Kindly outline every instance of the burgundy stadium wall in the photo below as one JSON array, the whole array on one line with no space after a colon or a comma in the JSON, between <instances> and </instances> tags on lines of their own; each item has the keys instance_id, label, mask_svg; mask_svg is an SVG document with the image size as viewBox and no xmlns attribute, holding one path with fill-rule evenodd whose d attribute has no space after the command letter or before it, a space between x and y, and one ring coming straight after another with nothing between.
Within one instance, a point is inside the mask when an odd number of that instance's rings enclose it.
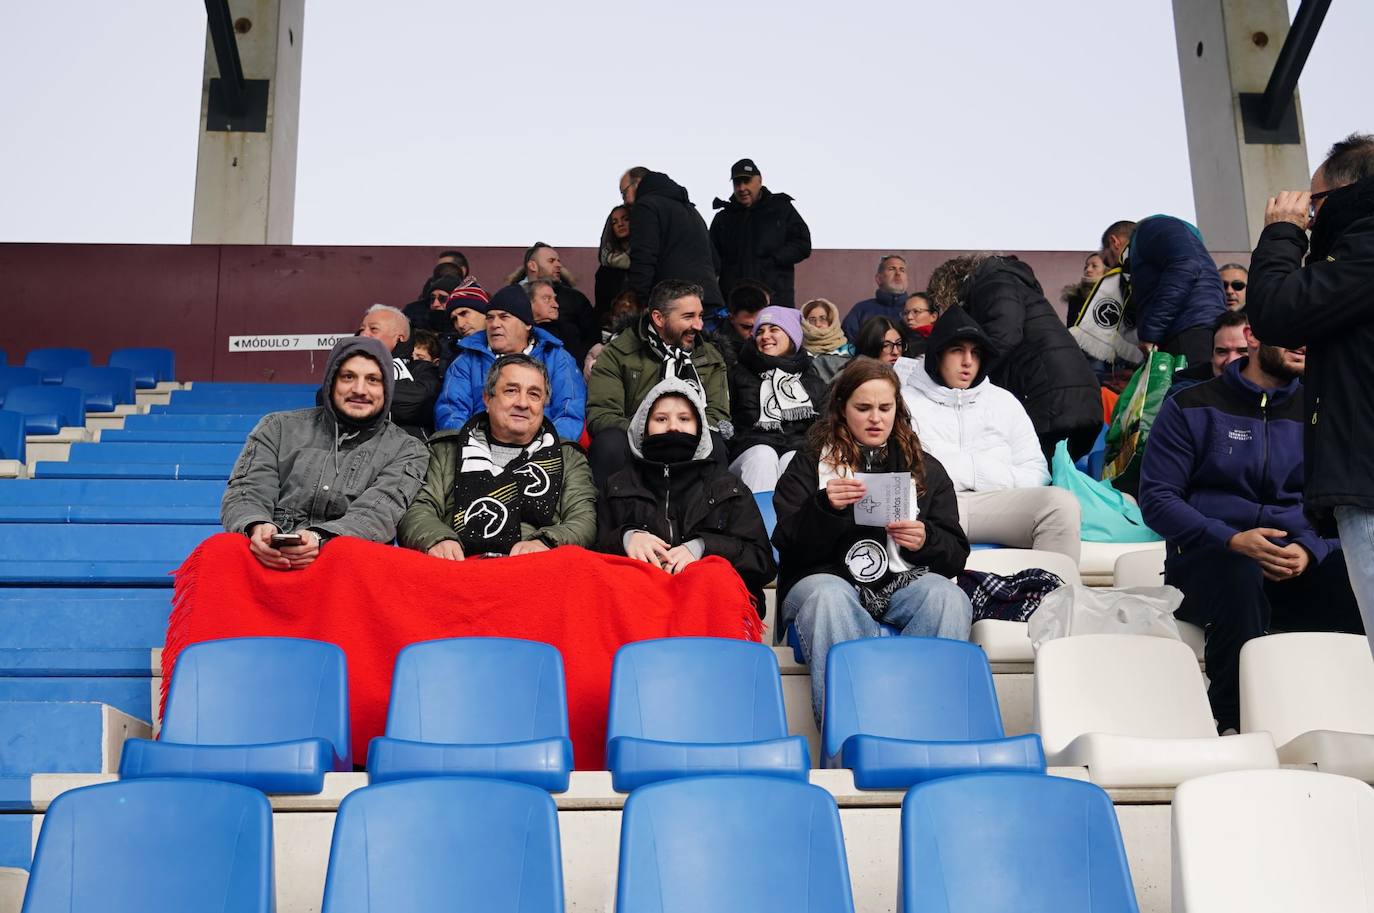
<instances>
[{"instance_id":1,"label":"burgundy stadium wall","mask_svg":"<svg viewBox=\"0 0 1374 913\"><path fill-rule=\"evenodd\" d=\"M96 364L103 364L110 350L128 346L164 346L175 350L180 380L308 382L319 378L325 352L229 352L230 335L335 333L353 330L366 307L375 302L403 306L416 297L433 264L437 247L358 247L42 244L0 244L0 305L8 318L0 345L14 365L28 349L46 345L90 348ZM845 312L855 301L872 296L874 271L883 250L818 250L797 269L797 302L827 296ZM1058 290L1080 276L1084 252L1017 252L1034 269L1052 303L1062 311ZM463 248L479 281L490 291L520 264L522 248ZM597 253L592 248L560 248L564 263L590 298ZM913 289L921 288L938 263L962 251L897 251L907 258ZM1248 262L1248 255L1217 255L1218 262Z\"/></svg>"}]
</instances>

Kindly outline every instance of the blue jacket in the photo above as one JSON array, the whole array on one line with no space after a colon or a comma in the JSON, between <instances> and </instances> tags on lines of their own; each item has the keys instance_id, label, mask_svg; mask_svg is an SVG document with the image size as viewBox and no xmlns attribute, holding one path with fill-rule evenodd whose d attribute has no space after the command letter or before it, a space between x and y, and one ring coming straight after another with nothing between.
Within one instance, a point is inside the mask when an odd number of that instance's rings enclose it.
<instances>
[{"instance_id":1,"label":"blue jacket","mask_svg":"<svg viewBox=\"0 0 1374 913\"><path fill-rule=\"evenodd\" d=\"M1240 376L1248 357L1229 364L1220 377L1188 388L1165 400L1152 426L1141 467L1139 503L1146 524L1166 539L1172 553L1203 546L1225 546L1234 534L1263 526L1288 532L1283 544L1298 542L1311 553L1314 563L1322 562L1339 544L1338 540L1321 538L1304 513L1303 409L1301 384L1296 378L1281 388L1267 392Z\"/></svg>"},{"instance_id":2,"label":"blue jacket","mask_svg":"<svg viewBox=\"0 0 1374 913\"><path fill-rule=\"evenodd\" d=\"M458 353L446 372L443 387L435 408L435 426L438 431L461 428L473 414L484 410L483 395L486 376L498 357L490 350L484 331L465 337L457 346ZM586 399L586 386L581 372L559 340L544 330L537 327L532 330L534 346L530 354L544 364L548 372L552 389L544 413L564 439L577 442L583 430Z\"/></svg>"},{"instance_id":3,"label":"blue jacket","mask_svg":"<svg viewBox=\"0 0 1374 913\"><path fill-rule=\"evenodd\" d=\"M856 303L842 322L842 328L846 336L851 343L855 342L863 323L873 316L884 316L889 318L899 327L905 327L902 316L904 305L908 297L908 293L890 293L879 290L874 297Z\"/></svg>"},{"instance_id":4,"label":"blue jacket","mask_svg":"<svg viewBox=\"0 0 1374 913\"><path fill-rule=\"evenodd\" d=\"M1141 341L1159 344L1187 329L1211 326L1226 309L1223 285L1217 268L1201 237L1191 225L1174 217L1158 215L1149 217L1138 224L1130 241L1128 259L1131 292L1129 306L1135 311L1138 336Z\"/></svg>"}]
</instances>

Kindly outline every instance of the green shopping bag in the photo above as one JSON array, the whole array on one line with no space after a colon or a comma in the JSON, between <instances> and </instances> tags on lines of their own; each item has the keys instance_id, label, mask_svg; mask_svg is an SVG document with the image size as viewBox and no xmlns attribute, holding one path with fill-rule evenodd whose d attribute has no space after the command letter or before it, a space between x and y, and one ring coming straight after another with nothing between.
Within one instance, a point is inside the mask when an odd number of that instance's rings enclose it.
<instances>
[{"instance_id":1,"label":"green shopping bag","mask_svg":"<svg viewBox=\"0 0 1374 913\"><path fill-rule=\"evenodd\" d=\"M1159 541L1160 537L1145 525L1138 506L1110 484L1095 480L1077 469L1068 453L1066 443L1062 440L1056 447L1052 462L1052 484L1073 494L1080 504L1082 516L1081 537L1083 541L1094 542L1126 543Z\"/></svg>"},{"instance_id":2,"label":"green shopping bag","mask_svg":"<svg viewBox=\"0 0 1374 913\"><path fill-rule=\"evenodd\" d=\"M1174 371L1187 366L1186 358L1153 351L1141 365L1124 388L1111 417L1106 436L1105 460L1102 477L1119 490L1135 495L1138 487L1140 464L1151 427L1173 379Z\"/></svg>"}]
</instances>

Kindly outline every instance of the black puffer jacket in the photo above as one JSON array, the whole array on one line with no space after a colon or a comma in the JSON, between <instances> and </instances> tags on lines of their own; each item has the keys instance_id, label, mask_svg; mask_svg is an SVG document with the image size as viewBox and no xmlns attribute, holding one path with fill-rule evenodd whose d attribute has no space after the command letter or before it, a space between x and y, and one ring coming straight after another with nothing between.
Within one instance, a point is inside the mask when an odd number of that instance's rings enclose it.
<instances>
[{"instance_id":1,"label":"black puffer jacket","mask_svg":"<svg viewBox=\"0 0 1374 913\"><path fill-rule=\"evenodd\" d=\"M597 498L597 550L610 554L625 555L624 536L635 529L651 532L673 547L700 538L704 556L721 556L731 563L755 599L760 616L765 610L763 587L774 578L777 570L762 517L751 492L737 477L710 459L711 437L700 438L693 460L665 465L645 459L641 450L648 413L659 398L671 393L691 400L700 418L704 405L695 389L674 377L657 384L638 409L628 430L633 458L629 465L609 478L604 496Z\"/></svg>"},{"instance_id":2,"label":"black puffer jacket","mask_svg":"<svg viewBox=\"0 0 1374 913\"><path fill-rule=\"evenodd\" d=\"M960 302L970 317L984 329L996 351L988 374L994 383L1015 394L1028 412L1037 434L1065 437L1078 430L1102 425L1100 385L1076 343L1050 304L1030 267L1015 257L990 257L978 266L960 291Z\"/></svg>"},{"instance_id":3,"label":"black puffer jacket","mask_svg":"<svg viewBox=\"0 0 1374 913\"><path fill-rule=\"evenodd\" d=\"M689 198L686 190L665 174L651 171L640 180L631 209L631 263L628 272L628 285L638 296L642 307L648 307L650 293L657 283L666 279L677 279L700 284L704 290L704 304L707 310L723 306L724 302L717 280L718 265L705 222Z\"/></svg>"},{"instance_id":4,"label":"black puffer jacket","mask_svg":"<svg viewBox=\"0 0 1374 913\"><path fill-rule=\"evenodd\" d=\"M1311 254L1302 265L1309 246L1305 231L1286 221L1264 227L1252 256L1246 311L1257 336L1266 343L1289 348L1308 347L1305 377L1305 504L1323 511L1342 505L1374 510L1374 397L1368 392L1374 381L1374 180L1373 176L1328 195L1313 229Z\"/></svg>"},{"instance_id":5,"label":"black puffer jacket","mask_svg":"<svg viewBox=\"0 0 1374 913\"><path fill-rule=\"evenodd\" d=\"M795 308L794 267L811 255L811 240L809 228L793 205L791 197L786 194L774 194L764 187L757 202L749 207L742 206L733 196L728 200L715 199L713 208L721 210L714 217L710 227L710 237L720 261L720 288L728 292L741 278L762 281L772 291L771 304Z\"/></svg>"},{"instance_id":6,"label":"black puffer jacket","mask_svg":"<svg viewBox=\"0 0 1374 913\"><path fill-rule=\"evenodd\" d=\"M780 422L782 426L776 430L756 427L761 411L760 392L763 375L776 366L789 373L799 374L801 384L817 415L821 414L828 386L818 371L812 356L804 351L792 352L780 359L759 354L753 339L741 345L738 358L730 373L730 398L734 435L729 442L730 455L733 460L750 447L761 444L771 446L780 454L799 449L804 445L806 435L816 418Z\"/></svg>"}]
</instances>

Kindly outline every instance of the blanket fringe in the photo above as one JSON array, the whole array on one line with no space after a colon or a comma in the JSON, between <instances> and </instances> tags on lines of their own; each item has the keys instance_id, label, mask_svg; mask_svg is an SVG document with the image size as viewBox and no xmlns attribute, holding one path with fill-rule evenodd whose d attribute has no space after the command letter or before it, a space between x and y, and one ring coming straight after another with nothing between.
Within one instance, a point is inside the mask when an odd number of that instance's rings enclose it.
<instances>
[{"instance_id":1,"label":"blanket fringe","mask_svg":"<svg viewBox=\"0 0 1374 913\"><path fill-rule=\"evenodd\" d=\"M173 670L180 651L188 645L184 634L188 626L181 623L190 610L191 599L200 577L199 570L207 540L196 547L177 569L171 573L174 578L172 602L172 608L169 618L166 638L161 655L161 674L159 704L159 720L164 717Z\"/></svg>"}]
</instances>

